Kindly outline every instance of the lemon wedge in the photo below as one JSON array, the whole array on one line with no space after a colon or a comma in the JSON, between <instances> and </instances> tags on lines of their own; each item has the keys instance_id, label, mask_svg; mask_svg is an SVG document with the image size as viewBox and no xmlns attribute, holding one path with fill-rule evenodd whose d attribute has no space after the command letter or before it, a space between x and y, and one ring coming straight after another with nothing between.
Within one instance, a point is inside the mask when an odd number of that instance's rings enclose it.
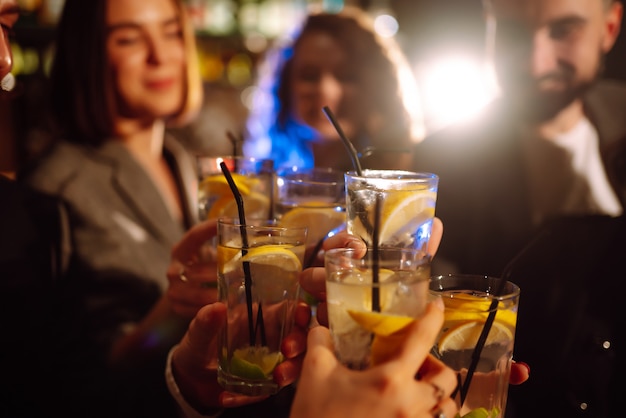
<instances>
[{"instance_id":1,"label":"lemon wedge","mask_svg":"<svg viewBox=\"0 0 626 418\"><path fill-rule=\"evenodd\" d=\"M400 241L404 241L405 235L409 237L414 234L417 227L433 217L435 212L436 193L428 190L421 191L408 190L404 191L396 191L388 193L382 208L381 216L380 243L386 243Z\"/></svg>"},{"instance_id":2,"label":"lemon wedge","mask_svg":"<svg viewBox=\"0 0 626 418\"><path fill-rule=\"evenodd\" d=\"M241 257L241 250L237 248L229 247L222 245L217 245L217 254L216 258L218 269L218 271L222 274L228 273L236 268L236 263Z\"/></svg>"},{"instance_id":3,"label":"lemon wedge","mask_svg":"<svg viewBox=\"0 0 626 418\"><path fill-rule=\"evenodd\" d=\"M242 261L248 261L253 265L260 266L279 267L283 270L291 272L299 272L302 268L302 264L297 254L288 248L295 248L289 245L275 244L270 244L249 249L247 253L242 259Z\"/></svg>"},{"instance_id":4,"label":"lemon wedge","mask_svg":"<svg viewBox=\"0 0 626 418\"><path fill-rule=\"evenodd\" d=\"M217 195L221 196L228 195L232 196L232 192L226 178L220 174L208 176L200 182L199 188L209 195ZM242 195L246 195L250 193L250 183L258 180L236 173L232 173L231 175L237 187Z\"/></svg>"},{"instance_id":5,"label":"lemon wedge","mask_svg":"<svg viewBox=\"0 0 626 418\"><path fill-rule=\"evenodd\" d=\"M446 323L460 321L458 322L477 321L485 321L488 317L491 306L491 300L485 298L480 296L463 293L456 293L451 297L444 297L443 301L446 309L444 315ZM507 309L503 309L503 303L499 301L498 309L496 315L495 320L513 328L516 326L517 318L516 312Z\"/></svg>"},{"instance_id":6,"label":"lemon wedge","mask_svg":"<svg viewBox=\"0 0 626 418\"><path fill-rule=\"evenodd\" d=\"M295 208L284 214L280 221L281 225L287 228L292 227L308 227L307 243L315 244L325 236L330 231L345 222L346 219L345 212L337 210L335 207L328 207L328 204L323 202L307 202L305 206Z\"/></svg>"},{"instance_id":7,"label":"lemon wedge","mask_svg":"<svg viewBox=\"0 0 626 418\"><path fill-rule=\"evenodd\" d=\"M402 330L413 322L415 318L400 316L377 312L372 312L348 310L348 315L364 329L377 335L388 336Z\"/></svg>"},{"instance_id":8,"label":"lemon wedge","mask_svg":"<svg viewBox=\"0 0 626 418\"><path fill-rule=\"evenodd\" d=\"M280 302L297 291L299 274L302 270L301 256L303 258L304 246L297 247L278 245L266 245L250 249L247 254L234 263L236 268L242 268L242 262L249 262L250 273L253 284L253 298L270 304ZM292 251L300 251L298 256Z\"/></svg>"},{"instance_id":9,"label":"lemon wedge","mask_svg":"<svg viewBox=\"0 0 626 418\"><path fill-rule=\"evenodd\" d=\"M370 361L371 365L374 366L385 362L397 354L399 348L403 343L406 337L406 333L411 325L415 320L415 318L401 316L375 312L354 311L348 310L349 316L363 328L370 332L374 333L374 337L371 348Z\"/></svg>"},{"instance_id":10,"label":"lemon wedge","mask_svg":"<svg viewBox=\"0 0 626 418\"><path fill-rule=\"evenodd\" d=\"M454 326L449 329L440 337L438 345L438 350L440 354L450 350L458 351L463 350L474 349L486 321L468 321ZM503 343L513 339L513 331L507 326L498 321L494 321L487 337L485 346L498 343Z\"/></svg>"},{"instance_id":11,"label":"lemon wedge","mask_svg":"<svg viewBox=\"0 0 626 418\"><path fill-rule=\"evenodd\" d=\"M269 197L257 192L252 192L247 194L242 194L243 205L245 210L246 216L252 218L267 218L269 214L270 202ZM208 219L213 219L223 217L238 218L238 208L237 203L229 189L229 194L225 194L219 198L213 204L207 216Z\"/></svg>"},{"instance_id":12,"label":"lemon wedge","mask_svg":"<svg viewBox=\"0 0 626 418\"><path fill-rule=\"evenodd\" d=\"M235 375L245 378L252 379L265 379L269 377L276 366L283 361L284 357L281 352L274 352L270 353L268 347L246 347L234 351L230 364L230 372Z\"/></svg>"},{"instance_id":13,"label":"lemon wedge","mask_svg":"<svg viewBox=\"0 0 626 418\"><path fill-rule=\"evenodd\" d=\"M238 216L238 208L229 185L226 179L223 175L212 175L203 179L199 186L199 190L207 196L211 196L213 203L207 214L207 218L212 219L222 217L229 217L233 218ZM253 217L267 217L269 213L270 200L268 196L255 191L260 183L260 179L249 176L233 173L231 175L243 199L243 203L246 210L246 216Z\"/></svg>"}]
</instances>

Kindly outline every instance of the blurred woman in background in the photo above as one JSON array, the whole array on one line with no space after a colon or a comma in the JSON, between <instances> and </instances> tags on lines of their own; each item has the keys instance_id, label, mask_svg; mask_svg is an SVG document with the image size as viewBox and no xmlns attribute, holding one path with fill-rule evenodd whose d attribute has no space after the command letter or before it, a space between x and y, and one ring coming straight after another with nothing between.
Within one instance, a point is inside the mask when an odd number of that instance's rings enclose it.
<instances>
[{"instance_id":1,"label":"blurred woman in background","mask_svg":"<svg viewBox=\"0 0 626 418\"><path fill-rule=\"evenodd\" d=\"M320 12L310 13L294 36L280 42L275 50L270 50L259 68L258 86L247 124L247 139L244 145L244 153L252 156L273 158L277 167L307 167L318 166L351 169L350 159L335 129L321 109L327 105L336 117L346 135L363 155L361 164L366 168L405 168L410 161L411 144L424 138L424 129L415 80L400 49L392 38L383 38L377 35L367 14L360 9L345 7L340 13Z\"/></svg>"}]
</instances>

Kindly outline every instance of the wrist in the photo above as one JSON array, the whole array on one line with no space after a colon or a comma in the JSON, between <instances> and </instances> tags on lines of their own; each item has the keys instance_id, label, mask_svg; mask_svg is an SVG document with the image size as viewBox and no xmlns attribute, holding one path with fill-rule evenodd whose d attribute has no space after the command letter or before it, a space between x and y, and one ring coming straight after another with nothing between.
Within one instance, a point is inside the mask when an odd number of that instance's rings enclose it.
<instances>
[{"instance_id":1,"label":"wrist","mask_svg":"<svg viewBox=\"0 0 626 418\"><path fill-rule=\"evenodd\" d=\"M168 381L168 388L183 410L188 418L211 417L216 417L220 415L223 409L219 401L219 396L222 391L217 382L216 373L214 369L208 370L199 368L190 373L182 368L177 366L175 353L178 347L176 345L170 352L166 369L166 377ZM190 413L189 409L194 409Z\"/></svg>"}]
</instances>

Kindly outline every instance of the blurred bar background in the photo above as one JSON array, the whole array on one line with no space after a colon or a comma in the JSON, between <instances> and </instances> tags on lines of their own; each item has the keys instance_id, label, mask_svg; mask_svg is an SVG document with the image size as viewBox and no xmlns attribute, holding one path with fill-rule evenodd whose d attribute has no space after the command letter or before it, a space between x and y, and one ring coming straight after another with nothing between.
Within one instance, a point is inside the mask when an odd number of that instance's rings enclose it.
<instances>
[{"instance_id":1,"label":"blurred bar background","mask_svg":"<svg viewBox=\"0 0 626 418\"><path fill-rule=\"evenodd\" d=\"M359 6L378 18L381 33L396 37L410 61L422 93L422 102L429 131L434 131L449 124L477 113L494 95L494 86L484 61L483 45L484 31L480 0L186 0L187 6L195 25L198 42L198 50L206 92L205 108L195 124L176 132L194 148L207 148L217 154L228 152L229 143L223 134L227 130L242 134L254 76L255 66L274 39L290 30L292 25L313 3L329 10L339 9L346 4ZM0 122L0 172L14 172L48 143L49 133L45 128L45 109L46 81L54 44L54 28L63 6L63 0L19 0L24 13L17 25L13 41L15 67L18 85L10 101L0 97L0 107L8 111ZM623 34L606 61L606 77L626 80L626 47Z\"/></svg>"}]
</instances>

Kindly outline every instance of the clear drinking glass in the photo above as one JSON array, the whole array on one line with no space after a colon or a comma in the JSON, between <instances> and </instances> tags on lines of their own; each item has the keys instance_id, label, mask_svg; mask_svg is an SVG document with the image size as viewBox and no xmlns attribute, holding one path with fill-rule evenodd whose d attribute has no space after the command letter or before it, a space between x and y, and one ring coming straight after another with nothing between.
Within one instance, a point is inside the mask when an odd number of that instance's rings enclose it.
<instances>
[{"instance_id":1,"label":"clear drinking glass","mask_svg":"<svg viewBox=\"0 0 626 418\"><path fill-rule=\"evenodd\" d=\"M430 256L416 249L382 248L378 250L378 258L371 248L363 258L356 258L354 250L347 248L331 249L325 253L326 287L330 331L333 338L335 353L341 363L353 369L364 369L382 362L389 358L403 341L405 335L403 331L424 311L428 295L428 282L430 275Z\"/></svg>"},{"instance_id":2,"label":"clear drinking glass","mask_svg":"<svg viewBox=\"0 0 626 418\"><path fill-rule=\"evenodd\" d=\"M336 170L323 168L305 169L292 168L278 173L276 183L275 215L280 225L287 227L308 227L307 248L307 253L305 257L305 267L312 265L316 261L310 258L315 257L321 246L322 241L330 231L335 230L345 224L345 196L344 173Z\"/></svg>"},{"instance_id":3,"label":"clear drinking glass","mask_svg":"<svg viewBox=\"0 0 626 418\"><path fill-rule=\"evenodd\" d=\"M457 392L455 399L459 408L461 417L499 418L504 417L513 351L520 291L519 287L511 282L504 282L501 293L494 294L501 284L502 279L477 275L454 275L432 277L430 283L430 298L443 298L445 308L444 317L444 324L432 351L434 355L459 374L462 389ZM492 321L479 356L474 352L490 315ZM474 371L467 387L468 370Z\"/></svg>"},{"instance_id":4,"label":"clear drinking glass","mask_svg":"<svg viewBox=\"0 0 626 418\"><path fill-rule=\"evenodd\" d=\"M299 296L298 278L302 267L307 228L282 228L269 221L252 222L242 225L236 220L220 218L218 222L218 241L217 252L219 300L227 306L227 320L219 339L218 382L228 391L254 396L272 394L279 390L272 378L273 369L284 360L280 350L282 340L291 330L294 312Z\"/></svg>"},{"instance_id":5,"label":"clear drinking glass","mask_svg":"<svg viewBox=\"0 0 626 418\"><path fill-rule=\"evenodd\" d=\"M228 168L242 196L247 217L258 219L268 219L272 217L274 173L272 160L238 156L206 156L198 155L196 159L198 167L199 182L198 187L198 212L200 221L207 219L216 219L220 217L227 217L236 218L238 214L237 205L231 190L221 169L220 163L224 162Z\"/></svg>"},{"instance_id":6,"label":"clear drinking glass","mask_svg":"<svg viewBox=\"0 0 626 418\"><path fill-rule=\"evenodd\" d=\"M345 174L347 194L347 229L349 233L361 237L369 246L373 246L373 239L376 210L378 205L380 220L378 235L378 246L402 247L419 249L425 251L430 238L438 188L438 176L431 173L419 173L406 171L384 170L364 170L361 176L352 171Z\"/></svg>"}]
</instances>

